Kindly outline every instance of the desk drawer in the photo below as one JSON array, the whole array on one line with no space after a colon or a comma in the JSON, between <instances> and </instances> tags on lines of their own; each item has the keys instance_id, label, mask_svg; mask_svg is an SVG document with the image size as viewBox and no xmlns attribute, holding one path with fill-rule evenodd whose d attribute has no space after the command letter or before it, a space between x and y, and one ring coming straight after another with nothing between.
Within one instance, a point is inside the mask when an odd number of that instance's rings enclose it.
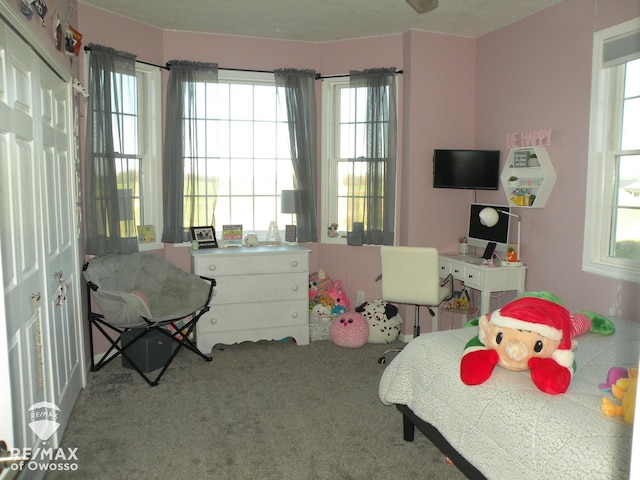
<instances>
[{"instance_id":1,"label":"desk drawer","mask_svg":"<svg viewBox=\"0 0 640 480\"><path fill-rule=\"evenodd\" d=\"M470 287L480 289L482 283L482 279L483 273L481 269L484 267L465 267L464 269L463 280L465 284Z\"/></svg>"}]
</instances>

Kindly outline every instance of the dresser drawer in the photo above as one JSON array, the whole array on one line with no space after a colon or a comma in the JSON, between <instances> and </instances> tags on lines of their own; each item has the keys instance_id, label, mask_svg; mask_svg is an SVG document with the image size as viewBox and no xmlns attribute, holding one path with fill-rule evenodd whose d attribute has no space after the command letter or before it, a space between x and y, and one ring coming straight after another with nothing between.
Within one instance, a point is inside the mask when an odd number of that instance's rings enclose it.
<instances>
[{"instance_id":1,"label":"dresser drawer","mask_svg":"<svg viewBox=\"0 0 640 480\"><path fill-rule=\"evenodd\" d=\"M250 303L238 305L213 305L210 311L203 315L198 324L198 333L202 334L241 330L255 330L280 327L302 325L306 326L308 322L308 300L303 300L292 301L257 303Z\"/></svg>"},{"instance_id":2,"label":"dresser drawer","mask_svg":"<svg viewBox=\"0 0 640 480\"><path fill-rule=\"evenodd\" d=\"M199 257L195 259L195 266L194 270L196 274L204 276L214 276L217 280L220 276L233 275L253 275L287 273L308 273L308 253L304 253L267 255L246 253L238 255L212 255Z\"/></svg>"},{"instance_id":3,"label":"dresser drawer","mask_svg":"<svg viewBox=\"0 0 640 480\"><path fill-rule=\"evenodd\" d=\"M217 285L214 290L212 305L217 305L248 302L283 301L301 299L308 300L308 276L306 272L301 274L255 275L216 277Z\"/></svg>"}]
</instances>

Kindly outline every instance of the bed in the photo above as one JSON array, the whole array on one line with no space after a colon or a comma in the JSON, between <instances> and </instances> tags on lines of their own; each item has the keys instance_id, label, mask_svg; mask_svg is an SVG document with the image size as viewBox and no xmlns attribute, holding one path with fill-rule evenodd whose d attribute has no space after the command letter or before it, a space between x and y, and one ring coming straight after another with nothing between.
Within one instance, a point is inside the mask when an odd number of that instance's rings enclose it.
<instances>
[{"instance_id":1,"label":"bed","mask_svg":"<svg viewBox=\"0 0 640 480\"><path fill-rule=\"evenodd\" d=\"M411 440L415 427L430 438L469 478L536 480L565 478L620 479L629 477L632 433L633 428L618 417L607 417L600 411L601 399L612 394L600 391L598 385L606 381L609 368L614 366L637 367L640 349L640 324L613 318L617 333L607 337L591 333L578 337L575 355L577 368L567 393L555 396L541 392L531 381L529 372L514 372L497 367L489 380L482 385L468 386L462 383L459 376L459 363L466 342L478 333L475 327L425 334L412 340L388 365L382 375L379 386L379 399L386 405L396 405L403 415L405 440Z\"/></svg>"}]
</instances>

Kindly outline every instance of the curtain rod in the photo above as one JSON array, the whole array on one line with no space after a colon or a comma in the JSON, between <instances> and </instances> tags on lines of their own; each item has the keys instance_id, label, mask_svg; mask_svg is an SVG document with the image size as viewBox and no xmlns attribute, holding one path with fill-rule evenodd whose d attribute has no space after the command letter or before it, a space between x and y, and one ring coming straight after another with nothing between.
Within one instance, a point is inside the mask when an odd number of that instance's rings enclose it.
<instances>
[{"instance_id":1,"label":"curtain rod","mask_svg":"<svg viewBox=\"0 0 640 480\"><path fill-rule=\"evenodd\" d=\"M275 72L272 70L259 70L251 69L229 68L219 67L219 70L231 71L235 71L257 73L268 73L272 74ZM171 68L170 63L166 63L164 66L136 59L135 62L155 67L169 71ZM330 75L324 76L320 73L316 73L315 78L317 80L331 78L335 78L348 77L350 74L346 74ZM84 46L84 50L89 53L91 50L88 46ZM404 70L396 70L396 74L402 74Z\"/></svg>"},{"instance_id":2,"label":"curtain rod","mask_svg":"<svg viewBox=\"0 0 640 480\"><path fill-rule=\"evenodd\" d=\"M152 63L151 63L136 59L136 63L139 63L159 68L161 69L170 70L170 66L168 63L163 66L164 65L160 65ZM86 52L90 52L91 48L87 46L84 46L84 51Z\"/></svg>"},{"instance_id":3,"label":"curtain rod","mask_svg":"<svg viewBox=\"0 0 640 480\"><path fill-rule=\"evenodd\" d=\"M337 78L348 77L349 75L350 74L346 74L328 75L324 76L319 73L318 72L315 76L316 80L322 79L333 78ZM401 68L400 70L396 70L395 74L403 74L403 70Z\"/></svg>"}]
</instances>

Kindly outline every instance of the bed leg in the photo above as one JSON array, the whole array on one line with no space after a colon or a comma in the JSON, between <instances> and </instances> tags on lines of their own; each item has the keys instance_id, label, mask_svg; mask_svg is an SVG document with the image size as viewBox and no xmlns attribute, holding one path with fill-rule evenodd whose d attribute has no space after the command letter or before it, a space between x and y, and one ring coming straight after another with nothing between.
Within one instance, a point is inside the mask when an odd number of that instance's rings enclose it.
<instances>
[{"instance_id":1,"label":"bed leg","mask_svg":"<svg viewBox=\"0 0 640 480\"><path fill-rule=\"evenodd\" d=\"M403 437L405 441L410 442L414 441L415 431L415 425L407 416L403 414Z\"/></svg>"}]
</instances>

